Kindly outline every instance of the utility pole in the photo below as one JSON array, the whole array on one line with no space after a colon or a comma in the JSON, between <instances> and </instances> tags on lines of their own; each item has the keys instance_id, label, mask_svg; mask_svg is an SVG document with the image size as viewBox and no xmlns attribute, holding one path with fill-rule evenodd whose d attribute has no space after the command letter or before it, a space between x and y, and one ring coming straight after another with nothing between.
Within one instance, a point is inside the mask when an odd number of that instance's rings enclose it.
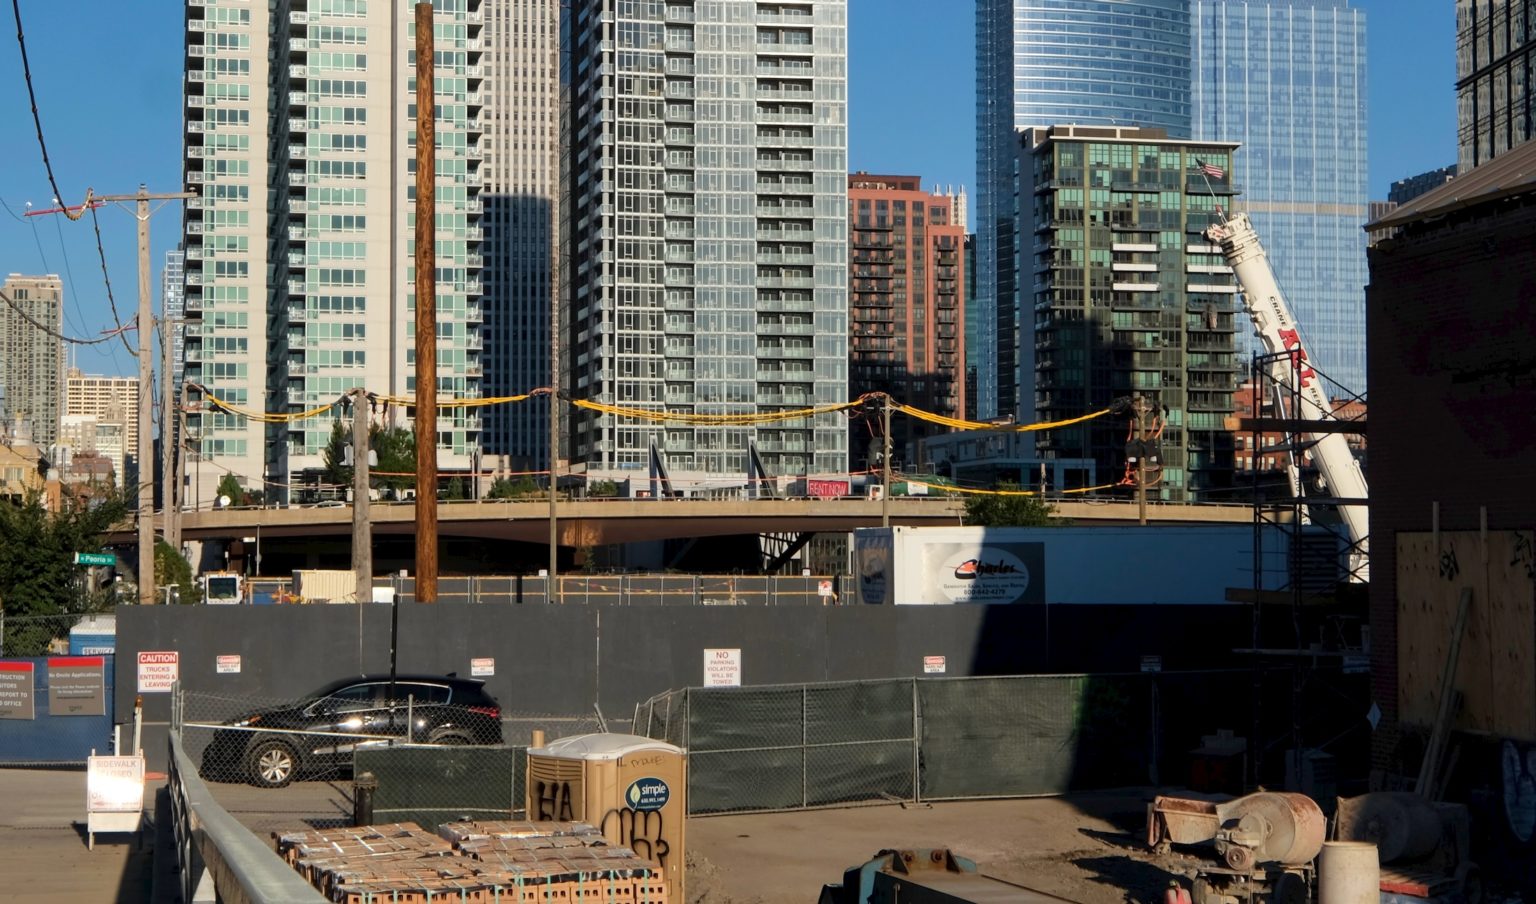
<instances>
[{"instance_id":1,"label":"utility pole","mask_svg":"<svg viewBox=\"0 0 1536 904\"><path fill-rule=\"evenodd\" d=\"M889 512L891 487L891 458L892 452L891 429L891 406L892 400L890 394L884 394L882 408L882 479L881 510L882 528L890 528Z\"/></svg>"},{"instance_id":2,"label":"utility pole","mask_svg":"<svg viewBox=\"0 0 1536 904\"><path fill-rule=\"evenodd\" d=\"M415 238L416 464L415 526L416 530L416 602L437 602L438 554L436 410L437 398L435 306L435 167L434 10L432 2L417 2L414 8L416 64L416 177Z\"/></svg>"},{"instance_id":3,"label":"utility pole","mask_svg":"<svg viewBox=\"0 0 1536 904\"><path fill-rule=\"evenodd\" d=\"M1136 490L1138 509L1138 523L1143 526L1147 524L1147 502L1146 498L1147 478L1147 450L1143 444L1146 436L1146 417L1151 408L1143 396L1137 395L1133 401L1132 409L1136 419L1136 434L1135 439L1138 445L1137 476L1137 486Z\"/></svg>"},{"instance_id":4,"label":"utility pole","mask_svg":"<svg viewBox=\"0 0 1536 904\"><path fill-rule=\"evenodd\" d=\"M175 388L172 384L173 364L172 346L173 322L166 311L162 311L159 334L161 349L161 457L163 531L166 543L176 554L180 554L179 482L176 478L176 465L178 446L175 440L176 408Z\"/></svg>"},{"instance_id":5,"label":"utility pole","mask_svg":"<svg viewBox=\"0 0 1536 904\"><path fill-rule=\"evenodd\" d=\"M356 388L351 391L353 413L352 422L353 431L352 444L354 477L353 486L352 564L356 575L356 602L361 605L372 601L372 570L369 480L370 464L370 405L365 388Z\"/></svg>"},{"instance_id":6,"label":"utility pole","mask_svg":"<svg viewBox=\"0 0 1536 904\"><path fill-rule=\"evenodd\" d=\"M154 320L150 290L150 202L194 198L196 193L183 192L151 194L142 183L137 193L130 195L101 195L96 200L111 203L135 202L138 243L138 307L136 319L139 341L138 434L136 451L138 473L138 602L142 605L156 604L154 564L152 405L153 399L153 363L151 334Z\"/></svg>"}]
</instances>

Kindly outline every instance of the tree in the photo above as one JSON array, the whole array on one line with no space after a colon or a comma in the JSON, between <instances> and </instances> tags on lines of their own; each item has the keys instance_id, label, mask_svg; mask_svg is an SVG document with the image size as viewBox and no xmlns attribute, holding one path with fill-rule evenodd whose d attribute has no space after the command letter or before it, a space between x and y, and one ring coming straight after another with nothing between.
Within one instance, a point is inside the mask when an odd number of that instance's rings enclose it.
<instances>
[{"instance_id":1,"label":"tree","mask_svg":"<svg viewBox=\"0 0 1536 904\"><path fill-rule=\"evenodd\" d=\"M588 482L586 495L590 497L614 497L618 495L618 486L614 481L608 480L598 480Z\"/></svg>"},{"instance_id":2,"label":"tree","mask_svg":"<svg viewBox=\"0 0 1536 904\"><path fill-rule=\"evenodd\" d=\"M489 498L496 499L510 499L531 497L539 493L539 486L530 476L524 475L515 480L504 477L496 479L492 484L488 493Z\"/></svg>"},{"instance_id":3,"label":"tree","mask_svg":"<svg viewBox=\"0 0 1536 904\"><path fill-rule=\"evenodd\" d=\"M1056 509L1037 496L989 494L979 494L966 497L964 521L967 525L989 527L1022 526L1026 527L1055 525L1061 523L1054 518ZM1004 483L998 486L999 491L1018 493L1018 484Z\"/></svg>"},{"instance_id":4,"label":"tree","mask_svg":"<svg viewBox=\"0 0 1536 904\"><path fill-rule=\"evenodd\" d=\"M49 618L104 609L111 605L110 594L102 594L87 585L85 567L74 564L74 553L100 551L105 533L129 514L130 500L125 492L115 491L85 498L65 494L56 513L45 510L41 493L33 491L14 503L0 503L0 600L10 621L6 626L5 655L36 655L46 652L49 641L68 632L68 620Z\"/></svg>"},{"instance_id":5,"label":"tree","mask_svg":"<svg viewBox=\"0 0 1536 904\"><path fill-rule=\"evenodd\" d=\"M377 472L384 474L372 482L377 486L396 489L413 487L415 483L416 457L416 441L413 431L404 428L375 426L370 433L370 443L377 460Z\"/></svg>"},{"instance_id":6,"label":"tree","mask_svg":"<svg viewBox=\"0 0 1536 904\"><path fill-rule=\"evenodd\" d=\"M226 473L220 480L216 489L216 497L228 497L231 505L239 506L245 504L246 491L234 474Z\"/></svg>"},{"instance_id":7,"label":"tree","mask_svg":"<svg viewBox=\"0 0 1536 904\"><path fill-rule=\"evenodd\" d=\"M464 483L462 479L456 476L449 480L445 489L444 498L450 501L460 501L468 498L468 494Z\"/></svg>"},{"instance_id":8,"label":"tree","mask_svg":"<svg viewBox=\"0 0 1536 904\"><path fill-rule=\"evenodd\" d=\"M177 601L184 605L198 602L200 598L190 565L185 558L162 539L157 538L155 546L155 567L156 587L163 588L173 586L177 588Z\"/></svg>"},{"instance_id":9,"label":"tree","mask_svg":"<svg viewBox=\"0 0 1536 904\"><path fill-rule=\"evenodd\" d=\"M353 467L343 464L346 449L350 442L350 432L341 420L334 422L330 437L323 452L324 472L324 481L335 486L349 487L353 484Z\"/></svg>"}]
</instances>

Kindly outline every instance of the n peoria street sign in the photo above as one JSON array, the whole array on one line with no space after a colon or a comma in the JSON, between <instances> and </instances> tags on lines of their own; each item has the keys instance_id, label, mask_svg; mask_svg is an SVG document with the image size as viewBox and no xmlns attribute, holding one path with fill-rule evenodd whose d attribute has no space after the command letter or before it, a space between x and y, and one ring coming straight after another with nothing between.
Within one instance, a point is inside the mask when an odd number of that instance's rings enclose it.
<instances>
[{"instance_id":1,"label":"n peoria street sign","mask_svg":"<svg viewBox=\"0 0 1536 904\"><path fill-rule=\"evenodd\" d=\"M75 552L74 557L74 563L78 565L99 566L115 566L117 562L116 554L109 553L93 553Z\"/></svg>"}]
</instances>

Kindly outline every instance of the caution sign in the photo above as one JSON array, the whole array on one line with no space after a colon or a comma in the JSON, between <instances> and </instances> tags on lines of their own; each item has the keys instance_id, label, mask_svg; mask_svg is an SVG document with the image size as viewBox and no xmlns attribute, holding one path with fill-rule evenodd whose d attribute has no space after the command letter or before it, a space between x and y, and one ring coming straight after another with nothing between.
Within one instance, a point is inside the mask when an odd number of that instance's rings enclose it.
<instances>
[{"instance_id":1,"label":"caution sign","mask_svg":"<svg viewBox=\"0 0 1536 904\"><path fill-rule=\"evenodd\" d=\"M34 664L28 661L0 661L0 719L13 719L30 720L35 718L34 697Z\"/></svg>"},{"instance_id":2,"label":"caution sign","mask_svg":"<svg viewBox=\"0 0 1536 904\"><path fill-rule=\"evenodd\" d=\"M179 677L179 653L175 651L140 651L137 656L137 688L139 693L169 693Z\"/></svg>"},{"instance_id":3,"label":"caution sign","mask_svg":"<svg viewBox=\"0 0 1536 904\"><path fill-rule=\"evenodd\" d=\"M741 685L742 668L741 651L738 647L728 649L704 649L703 687L735 687Z\"/></svg>"}]
</instances>

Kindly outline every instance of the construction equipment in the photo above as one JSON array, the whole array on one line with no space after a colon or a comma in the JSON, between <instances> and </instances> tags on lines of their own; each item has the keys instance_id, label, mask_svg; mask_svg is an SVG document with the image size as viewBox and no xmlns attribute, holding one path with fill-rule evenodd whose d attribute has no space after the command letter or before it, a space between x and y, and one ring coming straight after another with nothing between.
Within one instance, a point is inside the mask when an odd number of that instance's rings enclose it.
<instances>
[{"instance_id":1,"label":"construction equipment","mask_svg":"<svg viewBox=\"0 0 1536 904\"><path fill-rule=\"evenodd\" d=\"M1339 798L1333 833L1338 840L1371 842L1377 846L1381 868L1381 892L1416 898L1436 898L1452 895L1470 903L1479 900L1481 893L1478 867L1470 859L1470 823L1467 808L1461 804L1433 802L1411 792L1374 792L1350 798Z\"/></svg>"},{"instance_id":2,"label":"construction equipment","mask_svg":"<svg viewBox=\"0 0 1536 904\"><path fill-rule=\"evenodd\" d=\"M1325 840L1327 821L1318 805L1306 795L1281 792L1261 792L1223 802L1162 796L1155 797L1148 809L1148 845L1165 854L1172 846L1213 842L1223 865L1202 866L1196 873L1192 891L1192 904L1304 904L1310 897L1314 879L1313 863Z\"/></svg>"},{"instance_id":3,"label":"construction equipment","mask_svg":"<svg viewBox=\"0 0 1536 904\"><path fill-rule=\"evenodd\" d=\"M846 870L842 884L824 886L818 904L964 904L970 902L1033 904L1057 904L1065 899L981 874L975 863L944 848L903 850L883 850L865 864Z\"/></svg>"},{"instance_id":4,"label":"construction equipment","mask_svg":"<svg viewBox=\"0 0 1536 904\"><path fill-rule=\"evenodd\" d=\"M244 589L242 576L233 572L209 572L202 576L203 592L203 603L208 604L220 604L237 605L244 602Z\"/></svg>"},{"instance_id":5,"label":"construction equipment","mask_svg":"<svg viewBox=\"0 0 1536 904\"><path fill-rule=\"evenodd\" d=\"M1293 390L1296 410L1286 412L1289 418L1305 421L1336 420L1331 403L1312 366L1301 340L1299 327L1279 287L1264 250L1247 214L1238 214L1205 230L1206 239L1219 247L1234 272L1242 291L1243 302L1265 349L1274 357L1269 374L1275 385ZM1338 509L1352 545L1351 572L1355 581L1368 581L1368 488L1364 476L1342 433L1303 430L1315 465L1332 498L1339 500Z\"/></svg>"}]
</instances>

